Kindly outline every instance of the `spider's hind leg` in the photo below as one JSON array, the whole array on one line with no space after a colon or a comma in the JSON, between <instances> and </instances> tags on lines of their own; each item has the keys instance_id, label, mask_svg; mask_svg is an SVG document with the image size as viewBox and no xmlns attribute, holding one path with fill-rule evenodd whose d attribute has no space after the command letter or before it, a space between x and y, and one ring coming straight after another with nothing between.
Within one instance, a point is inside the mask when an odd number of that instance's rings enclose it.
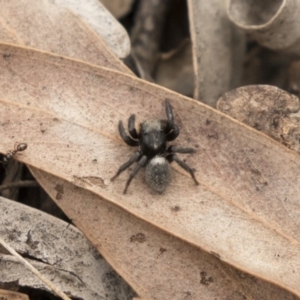
<instances>
[{"instance_id":1,"label":"spider's hind leg","mask_svg":"<svg viewBox=\"0 0 300 300\"><path fill-rule=\"evenodd\" d=\"M174 161L181 167L190 174L196 185L199 185L199 183L196 178L194 173L193 169L184 162L178 158L175 154L170 154L165 158L171 163L173 161Z\"/></svg>"},{"instance_id":2,"label":"spider's hind leg","mask_svg":"<svg viewBox=\"0 0 300 300\"><path fill-rule=\"evenodd\" d=\"M126 183L125 190L124 188L123 194L126 194L128 188L131 182L134 177L138 172L140 169L146 165L148 158L147 160L147 156L144 155L139 161L136 166L131 173Z\"/></svg>"},{"instance_id":3,"label":"spider's hind leg","mask_svg":"<svg viewBox=\"0 0 300 300\"><path fill-rule=\"evenodd\" d=\"M141 157L141 154L138 150L129 160L119 167L118 171L117 172L111 179L112 182L116 177L118 177L119 176L121 172L122 172L128 168Z\"/></svg>"}]
</instances>

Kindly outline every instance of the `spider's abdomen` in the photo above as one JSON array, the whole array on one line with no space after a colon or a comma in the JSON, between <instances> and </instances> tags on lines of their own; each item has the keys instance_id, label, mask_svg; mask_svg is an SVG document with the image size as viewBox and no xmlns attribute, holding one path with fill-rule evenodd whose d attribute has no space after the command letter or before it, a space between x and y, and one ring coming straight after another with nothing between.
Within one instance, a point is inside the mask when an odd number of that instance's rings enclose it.
<instances>
[{"instance_id":1,"label":"spider's abdomen","mask_svg":"<svg viewBox=\"0 0 300 300\"><path fill-rule=\"evenodd\" d=\"M166 147L166 122L163 120L159 120L153 119L155 120L148 120L140 124L140 130L141 134L140 139L141 152L149 158L151 158L155 156L164 154Z\"/></svg>"},{"instance_id":2,"label":"spider's abdomen","mask_svg":"<svg viewBox=\"0 0 300 300\"><path fill-rule=\"evenodd\" d=\"M169 163L164 157L157 156L150 160L146 167L145 174L146 181L147 183L151 188L159 193L163 193L169 184L171 179L171 171Z\"/></svg>"}]
</instances>

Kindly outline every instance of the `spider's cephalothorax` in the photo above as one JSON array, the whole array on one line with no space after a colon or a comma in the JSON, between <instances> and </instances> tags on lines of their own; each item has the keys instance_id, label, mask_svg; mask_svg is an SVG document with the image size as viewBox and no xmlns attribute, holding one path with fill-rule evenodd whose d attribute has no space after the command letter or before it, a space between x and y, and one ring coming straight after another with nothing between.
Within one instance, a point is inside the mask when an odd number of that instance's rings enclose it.
<instances>
[{"instance_id":1,"label":"spider's cephalothorax","mask_svg":"<svg viewBox=\"0 0 300 300\"><path fill-rule=\"evenodd\" d=\"M125 194L131 181L137 173L142 167L146 166L145 177L146 177L146 181L151 188L160 193L164 192L170 182L171 174L169 163L175 161L192 176L194 181L198 186L198 182L195 177L194 172L188 165L177 157L174 153L194 153L194 148L184 148L173 146L167 147L167 142L174 140L179 136L179 128L174 122L172 108L168 100L166 100L165 104L167 120L163 120L155 119L147 120L140 124L140 129L138 133L135 127L135 115L131 115L128 121L128 129L130 136L126 134L122 121L119 121L118 127L120 135L127 145L135 147L139 146L139 150L125 163L120 167L116 174L112 177L112 181L122 172L125 170L135 162L138 163L131 173L128 179L123 193Z\"/></svg>"}]
</instances>

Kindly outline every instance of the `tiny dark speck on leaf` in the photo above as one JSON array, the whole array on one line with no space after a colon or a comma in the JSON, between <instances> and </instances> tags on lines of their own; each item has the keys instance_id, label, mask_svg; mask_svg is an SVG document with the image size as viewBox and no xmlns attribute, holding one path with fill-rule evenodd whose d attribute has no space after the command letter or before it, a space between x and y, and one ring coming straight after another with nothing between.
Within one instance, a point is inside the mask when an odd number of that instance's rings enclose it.
<instances>
[{"instance_id":1,"label":"tiny dark speck on leaf","mask_svg":"<svg viewBox=\"0 0 300 300\"><path fill-rule=\"evenodd\" d=\"M213 282L213 278L212 277L208 277L206 272L202 271L201 273L200 271L200 276L201 278L200 283L204 285L208 285Z\"/></svg>"},{"instance_id":2,"label":"tiny dark speck on leaf","mask_svg":"<svg viewBox=\"0 0 300 300\"><path fill-rule=\"evenodd\" d=\"M219 138L218 133L211 133L213 134L209 134L206 136L210 139L218 139Z\"/></svg>"},{"instance_id":3,"label":"tiny dark speck on leaf","mask_svg":"<svg viewBox=\"0 0 300 300\"><path fill-rule=\"evenodd\" d=\"M146 241L146 238L145 234L141 233L137 233L137 234L131 236L130 238L130 242L134 242L143 243Z\"/></svg>"},{"instance_id":4,"label":"tiny dark speck on leaf","mask_svg":"<svg viewBox=\"0 0 300 300\"><path fill-rule=\"evenodd\" d=\"M177 212L181 209L180 206L176 206L178 205L171 207L171 210Z\"/></svg>"},{"instance_id":5,"label":"tiny dark speck on leaf","mask_svg":"<svg viewBox=\"0 0 300 300\"><path fill-rule=\"evenodd\" d=\"M57 193L56 196L56 200L62 200L63 199L63 195L61 193Z\"/></svg>"},{"instance_id":6,"label":"tiny dark speck on leaf","mask_svg":"<svg viewBox=\"0 0 300 300\"><path fill-rule=\"evenodd\" d=\"M162 254L168 250L162 247L161 246L159 250L161 254Z\"/></svg>"},{"instance_id":7,"label":"tiny dark speck on leaf","mask_svg":"<svg viewBox=\"0 0 300 300\"><path fill-rule=\"evenodd\" d=\"M3 55L3 56L4 59L8 59L11 55L11 53L7 52L6 51Z\"/></svg>"},{"instance_id":8,"label":"tiny dark speck on leaf","mask_svg":"<svg viewBox=\"0 0 300 300\"><path fill-rule=\"evenodd\" d=\"M64 190L64 186L61 184L57 184L55 187L56 192L57 190L56 198L57 200L61 200L63 198Z\"/></svg>"}]
</instances>

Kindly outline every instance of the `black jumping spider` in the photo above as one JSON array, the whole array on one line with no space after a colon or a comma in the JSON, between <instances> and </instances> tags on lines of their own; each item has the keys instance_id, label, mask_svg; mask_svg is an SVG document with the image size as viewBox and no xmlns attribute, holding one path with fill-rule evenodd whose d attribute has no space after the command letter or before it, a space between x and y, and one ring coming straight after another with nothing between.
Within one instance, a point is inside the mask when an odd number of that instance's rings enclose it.
<instances>
[{"instance_id":1,"label":"black jumping spider","mask_svg":"<svg viewBox=\"0 0 300 300\"><path fill-rule=\"evenodd\" d=\"M27 144L25 143L16 143L14 147L14 150L9 150L5 155L3 159L3 164L6 165L11 158L13 158L17 152L21 152L27 149Z\"/></svg>"},{"instance_id":2,"label":"black jumping spider","mask_svg":"<svg viewBox=\"0 0 300 300\"><path fill-rule=\"evenodd\" d=\"M197 186L199 183L195 177L194 172L188 165L177 157L174 153L194 153L194 148L183 148L175 146L171 146L167 147L167 142L175 140L179 134L179 128L174 122L172 108L168 100L166 98L165 105L167 120L152 119L147 120L140 124L140 129L138 133L135 127L135 114L131 115L128 121L128 129L130 136L126 134L122 121L119 121L118 128L121 137L127 145L134 147L139 147L139 150L125 163L120 167L115 175L111 179L112 182L119 174L125 170L135 162L138 163L131 173L127 181L123 193L125 194L131 181L141 168L146 165L145 175L146 181L151 188L160 193L164 192L170 182L171 174L169 163L173 161L177 162L179 166L189 172Z\"/></svg>"}]
</instances>

